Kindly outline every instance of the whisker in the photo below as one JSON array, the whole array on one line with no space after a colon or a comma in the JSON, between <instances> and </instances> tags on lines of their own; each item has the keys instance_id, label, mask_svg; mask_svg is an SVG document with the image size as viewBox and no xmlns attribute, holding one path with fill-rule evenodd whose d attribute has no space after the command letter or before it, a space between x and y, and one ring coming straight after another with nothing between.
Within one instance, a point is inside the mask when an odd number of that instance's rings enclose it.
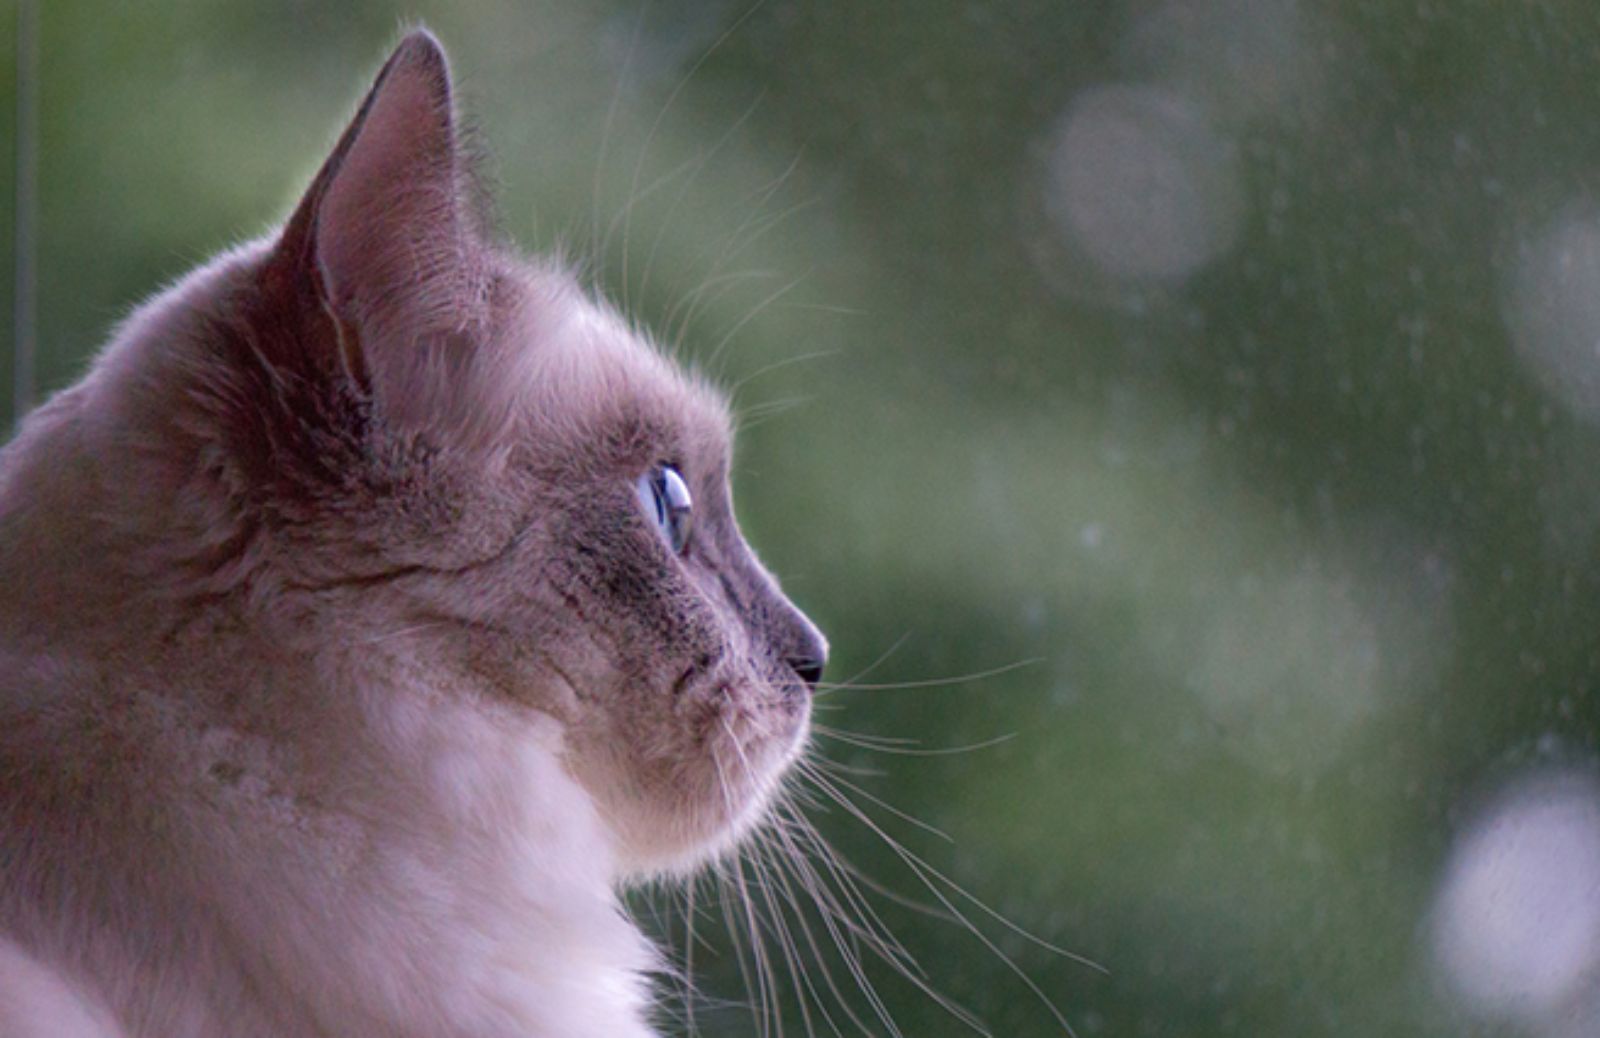
<instances>
[{"instance_id":1,"label":"whisker","mask_svg":"<svg viewBox=\"0 0 1600 1038\"><path fill-rule=\"evenodd\" d=\"M841 938L834 921L835 915L825 907L831 896L807 867L803 857L797 857L789 863L797 869L797 875L818 907L818 915L830 933L840 957L874 1013L895 1038L903 1037L856 956ZM871 1030L840 990L814 932L797 906L796 921L823 979L843 1013L865 1034L871 1034ZM789 883L787 873L779 873L791 900L798 906L798 898ZM804 879L809 874L812 880Z\"/></svg>"},{"instance_id":2,"label":"whisker","mask_svg":"<svg viewBox=\"0 0 1600 1038\"><path fill-rule=\"evenodd\" d=\"M732 384L728 389L729 396L736 396L741 389L751 382L773 372L792 365L837 355L843 351L835 349L816 351L780 359L763 366Z\"/></svg>"},{"instance_id":3,"label":"whisker","mask_svg":"<svg viewBox=\"0 0 1600 1038\"><path fill-rule=\"evenodd\" d=\"M751 213L732 231L722 237L720 250L710 264L712 270L724 270L773 230L780 227L794 216L818 204L818 198L802 199L774 212L762 215L759 207L766 204L798 166L800 158L798 153L784 172L771 181L761 198L750 203Z\"/></svg>"},{"instance_id":4,"label":"whisker","mask_svg":"<svg viewBox=\"0 0 1600 1038\"><path fill-rule=\"evenodd\" d=\"M896 746L901 747L918 745L918 740L910 737L902 737L888 736L839 728L831 728L826 731L841 733L861 740L876 746Z\"/></svg>"},{"instance_id":5,"label":"whisker","mask_svg":"<svg viewBox=\"0 0 1600 1038\"><path fill-rule=\"evenodd\" d=\"M1005 964L1034 993L1069 1036L1076 1038L1076 1033L1060 1011L1033 979L1029 976L986 935L980 930L962 913L951 904L912 862L910 857L896 848L896 852L918 879L983 945Z\"/></svg>"},{"instance_id":6,"label":"whisker","mask_svg":"<svg viewBox=\"0 0 1600 1038\"><path fill-rule=\"evenodd\" d=\"M763 852L768 850L766 833L758 833L755 845L758 853L752 857L753 864L762 873L763 882L760 888L789 971L792 985L798 995L798 1004L808 1036L815 1037L815 1031L809 1003L815 1001L819 1012L837 1037L842 1038L842 1034L830 1015L800 961L800 953L781 906L777 903L767 866L763 861ZM799 910L791 895L789 902L795 910ZM780 866L773 865L773 871L777 871Z\"/></svg>"},{"instance_id":7,"label":"whisker","mask_svg":"<svg viewBox=\"0 0 1600 1038\"><path fill-rule=\"evenodd\" d=\"M754 114L767 95L762 89L740 115L709 149L700 153L693 172L685 180L662 218L646 259L638 291L638 298L641 304L645 301L652 271L660 247L665 237L667 228L691 189L710 162Z\"/></svg>"},{"instance_id":8,"label":"whisker","mask_svg":"<svg viewBox=\"0 0 1600 1038\"><path fill-rule=\"evenodd\" d=\"M810 402L815 398L809 396L786 398L753 406L739 412L735 417L738 428L742 431L748 430Z\"/></svg>"},{"instance_id":9,"label":"whisker","mask_svg":"<svg viewBox=\"0 0 1600 1038\"><path fill-rule=\"evenodd\" d=\"M858 955L845 946L834 922L835 917L849 921L849 916L841 911L829 911L836 905L829 890L819 882L805 882L817 904L823 908L820 917L861 990L894 1038L903 1038L887 1009L866 976ZM823 973L825 982L835 994L847 1015L866 1033L870 1032L838 992L824 958L790 886L787 873L780 869L776 873L796 911L795 919L813 952L818 966ZM801 876L815 876L801 855L797 855L791 860ZM750 765L741 745L730 734L730 740L748 776ZM767 830L779 839L788 841L780 819ZM782 912L775 912L777 919L781 922ZM729 731L724 718L723 729Z\"/></svg>"},{"instance_id":10,"label":"whisker","mask_svg":"<svg viewBox=\"0 0 1600 1038\"><path fill-rule=\"evenodd\" d=\"M684 956L684 1002L687 1034L692 1038L699 1034L695 1011L694 966L696 913L695 908L695 896L698 884L692 875L687 882L685 902L686 934Z\"/></svg>"},{"instance_id":11,"label":"whisker","mask_svg":"<svg viewBox=\"0 0 1600 1038\"><path fill-rule=\"evenodd\" d=\"M763 962L759 934L750 923L751 906L741 885L738 891L740 903L745 910L746 924L751 926L748 956L746 944L739 939L739 928L735 921L731 887L725 865L720 863L716 870L721 899L721 907L730 941L733 945L742 981L746 992L758 992L761 1006L750 1006L763 1038L768 1034L766 1024L768 1003L765 991L760 982L752 984L752 973L759 979L762 975L761 966ZM719 789L729 818L734 816L726 774L720 757L712 753L711 758L716 769ZM736 855L732 862L737 865Z\"/></svg>"},{"instance_id":12,"label":"whisker","mask_svg":"<svg viewBox=\"0 0 1600 1038\"><path fill-rule=\"evenodd\" d=\"M897 808L835 772L832 776L832 780L850 789L880 807L907 822L954 845L955 841L948 833ZM814 763L799 762L797 766L807 775L814 778L823 771L829 770L829 763L820 759Z\"/></svg>"},{"instance_id":13,"label":"whisker","mask_svg":"<svg viewBox=\"0 0 1600 1038\"><path fill-rule=\"evenodd\" d=\"M727 244L710 266L713 272L722 270L762 239L765 235L797 213L814 204L816 200L807 200L788 207L760 220L749 219L727 237ZM677 326L672 329L673 340L681 342L701 310L721 295L722 291L709 295L697 290Z\"/></svg>"},{"instance_id":14,"label":"whisker","mask_svg":"<svg viewBox=\"0 0 1600 1038\"><path fill-rule=\"evenodd\" d=\"M743 987L747 995L757 989L752 978L753 969L745 943L739 937L739 927L736 922L730 884L724 868L720 864L715 871L720 894L719 905L724 922L724 927L735 954L735 959ZM759 1020L756 1006L746 1001L746 1008Z\"/></svg>"},{"instance_id":15,"label":"whisker","mask_svg":"<svg viewBox=\"0 0 1600 1038\"><path fill-rule=\"evenodd\" d=\"M907 631L902 633L878 656L870 663L843 682L830 683L831 686L847 686L852 685L872 673L885 662L906 643L910 636L911 632Z\"/></svg>"},{"instance_id":16,"label":"whisker","mask_svg":"<svg viewBox=\"0 0 1600 1038\"><path fill-rule=\"evenodd\" d=\"M750 896L743 868L743 852L733 858L733 866L741 901L744 907L752 944L756 952L759 979L761 987L762 1020L761 1031L763 1035L771 1033L782 1038L784 1031L778 994L777 982L761 931L760 922ZM773 1030L769 1031L767 1022L770 1018Z\"/></svg>"},{"instance_id":17,"label":"whisker","mask_svg":"<svg viewBox=\"0 0 1600 1038\"><path fill-rule=\"evenodd\" d=\"M364 640L359 644L366 645L373 645L414 634L433 629L452 626L453 621L443 620L434 620L391 631L387 631Z\"/></svg>"},{"instance_id":18,"label":"whisker","mask_svg":"<svg viewBox=\"0 0 1600 1038\"><path fill-rule=\"evenodd\" d=\"M706 363L708 368L714 367L721 353L741 330L771 305L800 285L807 275L803 274L786 283L759 302L727 331L712 350Z\"/></svg>"},{"instance_id":19,"label":"whisker","mask_svg":"<svg viewBox=\"0 0 1600 1038\"><path fill-rule=\"evenodd\" d=\"M692 291L684 294L667 312L660 325L667 330L665 339L677 352L681 352L682 342L701 308L714 302L743 281L769 279L781 276L779 271L758 268L714 274L707 277Z\"/></svg>"},{"instance_id":20,"label":"whisker","mask_svg":"<svg viewBox=\"0 0 1600 1038\"><path fill-rule=\"evenodd\" d=\"M595 262L599 262L601 242L600 235L601 182L615 118L624 86L633 67L633 63L648 7L641 4L630 38L629 45L606 111L592 180L591 201L590 250Z\"/></svg>"},{"instance_id":21,"label":"whisker","mask_svg":"<svg viewBox=\"0 0 1600 1038\"><path fill-rule=\"evenodd\" d=\"M832 859L832 864L844 873L840 881L848 880L853 888L858 884L882 898L898 906L933 919L953 923L959 920L939 906L931 905L900 893L877 881L840 854L824 841L808 824L825 857Z\"/></svg>"},{"instance_id":22,"label":"whisker","mask_svg":"<svg viewBox=\"0 0 1600 1038\"><path fill-rule=\"evenodd\" d=\"M966 927L968 931L1001 961L1031 990L1069 1036L1076 1033L1062 1012L1027 973L950 901L928 876L934 877L1007 928L1028 940L1057 954L1103 973L1109 972L1098 963L1060 948L1022 928L988 906L889 835L860 808L817 772L808 776L845 809L880 837L930 893Z\"/></svg>"},{"instance_id":23,"label":"whisker","mask_svg":"<svg viewBox=\"0 0 1600 1038\"><path fill-rule=\"evenodd\" d=\"M793 309L803 309L845 316L870 316L871 311L858 308L846 307L832 304L800 302L787 302L782 304L784 308Z\"/></svg>"},{"instance_id":24,"label":"whisker","mask_svg":"<svg viewBox=\"0 0 1600 1038\"><path fill-rule=\"evenodd\" d=\"M599 261L603 264L604 256L609 252L612 239L619 227L625 228L635 208L648 200L675 180L695 167L696 159L686 159L656 177L642 188L635 185L629 197L617 213L612 216L601 244L601 253ZM621 285L623 312L629 312L629 287L624 279ZM626 279L626 262L621 278Z\"/></svg>"},{"instance_id":25,"label":"whisker","mask_svg":"<svg viewBox=\"0 0 1600 1038\"><path fill-rule=\"evenodd\" d=\"M882 779L888 776L889 772L881 767L873 767L861 764L830 760L830 766L835 772L852 775L858 778ZM822 809L826 814L826 806Z\"/></svg>"},{"instance_id":26,"label":"whisker","mask_svg":"<svg viewBox=\"0 0 1600 1038\"><path fill-rule=\"evenodd\" d=\"M746 214L737 226L718 240L720 250L710 262L710 270L717 271L723 269L764 235L766 231L779 224L794 212L812 203L808 201L793 205L775 214L761 215L761 210L790 178L798 167L804 152L803 145L780 173L736 202L733 208L745 210Z\"/></svg>"},{"instance_id":27,"label":"whisker","mask_svg":"<svg viewBox=\"0 0 1600 1038\"><path fill-rule=\"evenodd\" d=\"M889 843L891 848L910 856L918 866L939 880L964 899L1003 926L1022 938L1054 954L1109 976L1111 972L1100 963L1054 944L1034 934L991 907L890 836L874 824L874 831ZM823 789L835 798L845 809L863 821L869 821L859 808L834 789ZM816 782L820 776L813 774L811 778Z\"/></svg>"},{"instance_id":28,"label":"whisker","mask_svg":"<svg viewBox=\"0 0 1600 1038\"><path fill-rule=\"evenodd\" d=\"M627 209L631 209L649 150L666 117L682 92L703 66L744 23L765 5L766 0L756 0L732 24L728 26L708 48L702 52L690 69L679 79L666 101L655 117L643 143L635 170ZM622 284L624 295L623 304L625 311L628 307L627 288L629 282L628 273L629 244L632 220L625 220L623 225Z\"/></svg>"},{"instance_id":29,"label":"whisker","mask_svg":"<svg viewBox=\"0 0 1600 1038\"><path fill-rule=\"evenodd\" d=\"M908 949L898 940L873 906L862 894L849 875L841 870L842 859L803 817L795 816L795 834L804 845L810 847L838 887L838 894L844 899L842 904L830 893L826 901L840 906L842 916L852 928L864 931L874 952L901 971L909 970L925 980L927 973ZM813 868L801 846L789 840L797 865L813 875L819 888L826 889L823 875ZM859 915L853 918L842 910L846 904Z\"/></svg>"},{"instance_id":30,"label":"whisker","mask_svg":"<svg viewBox=\"0 0 1600 1038\"><path fill-rule=\"evenodd\" d=\"M949 756L978 751L1006 743L1017 737L1018 732L1011 732L978 742L948 747L922 748L912 748L892 743L903 743L908 740L890 740L880 741L879 738L813 723L812 729L817 735L870 751L904 756L925 757Z\"/></svg>"},{"instance_id":31,"label":"whisker","mask_svg":"<svg viewBox=\"0 0 1600 1038\"><path fill-rule=\"evenodd\" d=\"M768 1034L767 1023L769 1015L775 1027L778 1038L782 1038L783 1026L777 994L777 986L754 904L750 898L743 870L744 851L740 848L731 859L739 894L743 906L758 967L757 972L761 987L761 1030L763 1035ZM724 714L719 720L720 728L739 757L747 782L753 774L739 741L732 729L728 717ZM725 778L720 758L713 753L719 774ZM731 801L727 808L729 818L734 817Z\"/></svg>"},{"instance_id":32,"label":"whisker","mask_svg":"<svg viewBox=\"0 0 1600 1038\"><path fill-rule=\"evenodd\" d=\"M882 939L844 910L824 881L798 849L792 853L797 872L827 922L830 915L851 930L852 934L865 939L875 954L952 1016L980 1035L992 1038L991 1033L975 1015L931 986L922 967L889 932L870 905L855 891L854 884L836 868L837 855L804 819L795 816L799 829L819 852L820 859L831 870L843 893L856 899L864 918L874 921L883 931ZM841 956L849 963L853 954L843 945L836 930L829 926ZM858 983L865 983L864 992L875 997L876 993L862 974L857 976Z\"/></svg>"},{"instance_id":33,"label":"whisker","mask_svg":"<svg viewBox=\"0 0 1600 1038\"><path fill-rule=\"evenodd\" d=\"M819 682L817 686L817 696L844 691L892 691L931 688L940 688L970 683L991 678L1045 662L1043 657L1035 657L1010 663L990 669L940 679L923 679L886 683L841 683Z\"/></svg>"}]
</instances>

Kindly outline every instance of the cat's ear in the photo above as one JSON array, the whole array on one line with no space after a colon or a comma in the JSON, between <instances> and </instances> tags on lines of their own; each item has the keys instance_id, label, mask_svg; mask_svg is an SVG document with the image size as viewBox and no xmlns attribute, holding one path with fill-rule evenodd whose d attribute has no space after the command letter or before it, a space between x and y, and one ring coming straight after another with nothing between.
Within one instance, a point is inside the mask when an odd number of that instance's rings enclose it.
<instances>
[{"instance_id":1,"label":"cat's ear","mask_svg":"<svg viewBox=\"0 0 1600 1038\"><path fill-rule=\"evenodd\" d=\"M467 187L468 173L457 133L447 58L435 37L417 29L398 45L289 221L276 248L273 264L338 325L337 358L317 358L324 370L333 359L380 397L405 396L404 380L428 364L427 355L447 346L442 340L462 337L483 319L486 273Z\"/></svg>"}]
</instances>

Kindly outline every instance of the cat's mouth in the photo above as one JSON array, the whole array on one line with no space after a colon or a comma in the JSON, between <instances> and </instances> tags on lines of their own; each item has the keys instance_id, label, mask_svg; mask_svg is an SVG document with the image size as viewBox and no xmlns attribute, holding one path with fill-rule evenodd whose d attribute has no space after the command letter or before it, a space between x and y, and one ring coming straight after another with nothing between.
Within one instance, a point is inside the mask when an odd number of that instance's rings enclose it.
<instances>
[{"instance_id":1,"label":"cat's mouth","mask_svg":"<svg viewBox=\"0 0 1600 1038\"><path fill-rule=\"evenodd\" d=\"M753 675L740 678L707 676L703 682L687 684L677 695L695 701L702 729L701 742L714 743L719 733L735 740L744 751L774 747L785 749L802 739L809 722L810 698L804 685Z\"/></svg>"},{"instance_id":2,"label":"cat's mouth","mask_svg":"<svg viewBox=\"0 0 1600 1038\"><path fill-rule=\"evenodd\" d=\"M694 682L705 677L719 661L717 657L710 654L701 654L694 659L673 682L671 688L671 694L675 700L681 698Z\"/></svg>"},{"instance_id":3,"label":"cat's mouth","mask_svg":"<svg viewBox=\"0 0 1600 1038\"><path fill-rule=\"evenodd\" d=\"M802 749L809 726L810 698L808 687L798 679L784 680L778 674L764 673L752 667L739 674L720 673L714 669L690 675L678 695L696 703L695 717L701 727L697 738L727 777L756 793L758 802L766 799L760 793L775 782Z\"/></svg>"}]
</instances>

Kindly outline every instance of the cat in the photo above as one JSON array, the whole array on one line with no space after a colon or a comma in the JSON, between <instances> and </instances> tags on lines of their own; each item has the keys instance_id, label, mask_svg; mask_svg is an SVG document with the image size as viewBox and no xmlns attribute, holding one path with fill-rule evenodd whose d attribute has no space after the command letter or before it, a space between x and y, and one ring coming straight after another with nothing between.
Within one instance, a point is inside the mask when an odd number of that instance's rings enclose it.
<instances>
[{"instance_id":1,"label":"cat","mask_svg":"<svg viewBox=\"0 0 1600 1038\"><path fill-rule=\"evenodd\" d=\"M402 40L281 230L219 256L144 304L122 325L84 378L31 415L0 458L0 1031L7 1038L260 1038L284 1036L652 1036L650 980L662 957L626 916L617 891L643 878L686 874L725 853L758 823L804 743L827 643L754 556L736 526L729 490L730 416L715 390L678 368L556 261L522 259L489 230L456 118L446 54L421 28Z\"/></svg>"}]
</instances>

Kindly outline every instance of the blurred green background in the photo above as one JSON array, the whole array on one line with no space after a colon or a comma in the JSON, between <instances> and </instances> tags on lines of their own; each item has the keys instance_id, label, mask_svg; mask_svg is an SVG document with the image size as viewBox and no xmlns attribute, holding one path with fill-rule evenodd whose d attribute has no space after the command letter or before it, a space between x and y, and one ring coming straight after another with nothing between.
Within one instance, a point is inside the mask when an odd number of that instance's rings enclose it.
<instances>
[{"instance_id":1,"label":"blurred green background","mask_svg":"<svg viewBox=\"0 0 1600 1038\"><path fill-rule=\"evenodd\" d=\"M732 387L746 418L737 466L740 512L753 541L836 646L829 677L889 685L828 694L818 745L865 792L851 794L888 833L1021 927L1104 966L1100 973L1028 942L951 893L995 948L952 921L871 895L935 988L972 1009L996 1036L1062 1033L1003 955L1035 981L1080 1035L1600 1035L1600 794L1595 771L1600 665L1600 9L1588 3L1126 0L466 3L49 0L40 5L37 283L40 386L65 386L134 303L224 245L261 233L288 210L405 21L424 18L451 49L464 105L481 126L506 232L531 250L565 248L628 311ZM702 886L693 1023L706 1036L755 1031L734 948ZM847 810L812 812L834 845L894 897L938 903L897 855ZM14 228L15 20L0 25L0 239ZM964 1033L933 1001L880 962L867 971L906 1036ZM787 1029L860 1033L812 963L813 992L779 970ZM643 892L640 915L684 952L682 896ZM874 1033L888 1033L836 954L824 955L845 1001ZM948 833L948 843L881 808L867 793ZM920 756L869 749L952 749L1011 735L988 748ZM6 250L0 296L12 313L15 258Z\"/></svg>"}]
</instances>

